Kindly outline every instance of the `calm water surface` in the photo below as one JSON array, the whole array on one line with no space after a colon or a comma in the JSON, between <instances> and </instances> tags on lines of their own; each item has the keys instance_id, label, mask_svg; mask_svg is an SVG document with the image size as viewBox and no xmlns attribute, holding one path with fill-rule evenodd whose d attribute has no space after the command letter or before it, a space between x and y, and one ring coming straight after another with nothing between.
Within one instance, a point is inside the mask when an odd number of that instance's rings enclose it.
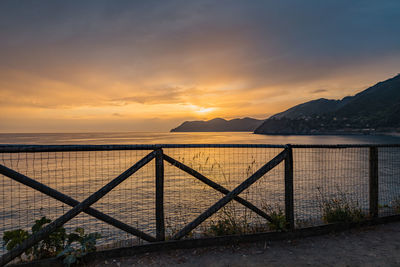
<instances>
[{"instance_id":1,"label":"calm water surface","mask_svg":"<svg viewBox=\"0 0 400 267\"><path fill-rule=\"evenodd\" d=\"M211 143L215 144L290 144L357 144L375 143L387 144L400 143L400 136L390 135L354 135L332 136L292 136L270 135L263 135L253 134L249 132L213 132L197 133L133 132L124 132L122 133L26 133L8 134L0 133L0 144L200 144L198 143L207 144Z\"/></svg>"}]
</instances>

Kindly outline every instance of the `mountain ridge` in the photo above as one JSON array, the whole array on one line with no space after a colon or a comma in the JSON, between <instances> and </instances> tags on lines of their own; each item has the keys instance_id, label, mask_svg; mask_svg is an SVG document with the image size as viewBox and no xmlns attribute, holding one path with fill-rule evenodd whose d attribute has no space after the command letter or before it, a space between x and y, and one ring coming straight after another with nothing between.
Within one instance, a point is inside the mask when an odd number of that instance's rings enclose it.
<instances>
[{"instance_id":1,"label":"mountain ridge","mask_svg":"<svg viewBox=\"0 0 400 267\"><path fill-rule=\"evenodd\" d=\"M247 117L243 118L227 120L221 118L217 118L206 121L186 121L177 127L171 130L171 132L208 132L249 131L259 134L281 134L285 135L324 134L363 134L400 131L400 74L384 81L379 82L352 96L347 96L341 99L332 99L320 98L296 105L282 112L277 113L264 120L260 120Z\"/></svg>"},{"instance_id":2,"label":"mountain ridge","mask_svg":"<svg viewBox=\"0 0 400 267\"><path fill-rule=\"evenodd\" d=\"M322 98L297 105L285 111L275 114L263 122L254 132L260 134L332 134L355 133L368 133L400 130L400 73L394 77L378 83L352 96L347 96L340 100L333 100Z\"/></svg>"},{"instance_id":3,"label":"mountain ridge","mask_svg":"<svg viewBox=\"0 0 400 267\"><path fill-rule=\"evenodd\" d=\"M206 121L186 121L177 127L170 130L170 132L234 132L238 131L247 132L252 132L265 120L260 120L247 117L243 118L239 118L227 120L220 118L216 118Z\"/></svg>"}]
</instances>

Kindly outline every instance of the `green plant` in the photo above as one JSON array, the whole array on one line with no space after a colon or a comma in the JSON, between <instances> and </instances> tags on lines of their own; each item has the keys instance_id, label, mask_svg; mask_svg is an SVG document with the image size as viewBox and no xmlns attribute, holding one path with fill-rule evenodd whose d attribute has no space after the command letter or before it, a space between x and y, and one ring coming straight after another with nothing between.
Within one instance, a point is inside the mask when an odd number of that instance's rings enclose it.
<instances>
[{"instance_id":1,"label":"green plant","mask_svg":"<svg viewBox=\"0 0 400 267\"><path fill-rule=\"evenodd\" d=\"M322 218L324 222L329 223L337 223L341 222L346 223L356 223L361 221L366 217L362 212L361 208L357 204L353 203L346 198L345 194L344 194L338 190L337 197L330 199L326 199L322 194L318 187L321 197L321 204L320 204L323 214Z\"/></svg>"},{"instance_id":2,"label":"green plant","mask_svg":"<svg viewBox=\"0 0 400 267\"><path fill-rule=\"evenodd\" d=\"M53 232L46 238L33 246L33 254L36 259L47 258L56 256L64 248L67 236L65 229L66 228L60 227ZM32 227L32 234L34 234L41 230L45 225L51 222L51 220L43 216L41 219L35 221L35 223Z\"/></svg>"},{"instance_id":3,"label":"green plant","mask_svg":"<svg viewBox=\"0 0 400 267\"><path fill-rule=\"evenodd\" d=\"M243 233L241 228L234 220L226 218L227 219L220 219L210 226L209 233L210 234L214 236L219 236L230 235L239 234Z\"/></svg>"},{"instance_id":4,"label":"green plant","mask_svg":"<svg viewBox=\"0 0 400 267\"><path fill-rule=\"evenodd\" d=\"M25 252L25 255L32 260L56 256L58 253L64 249L65 244L67 236L63 227L58 228L46 238L42 240L36 244L30 249ZM35 224L31 227L32 233L30 234L27 230L18 229L4 232L3 239L3 243L7 250L11 250L15 247L20 244L25 240L42 229L45 225L51 222L51 220L43 216L41 219L35 221Z\"/></svg>"},{"instance_id":5,"label":"green plant","mask_svg":"<svg viewBox=\"0 0 400 267\"><path fill-rule=\"evenodd\" d=\"M381 205L383 204L378 204L378 208L380 209L385 208L389 208L391 207L387 204L385 204Z\"/></svg>"},{"instance_id":6,"label":"green plant","mask_svg":"<svg viewBox=\"0 0 400 267\"><path fill-rule=\"evenodd\" d=\"M280 208L282 207L276 206L275 208L270 205L263 205L262 207L265 212L271 217L272 221L268 221L267 224L270 230L279 231L287 231L288 227L284 211Z\"/></svg>"},{"instance_id":7,"label":"green plant","mask_svg":"<svg viewBox=\"0 0 400 267\"><path fill-rule=\"evenodd\" d=\"M96 241L102 236L98 233L92 233L86 234L83 228L78 227L73 232L68 235L68 241L66 246L57 256L59 259L60 257L64 258L63 261L66 266L69 266L74 263L79 262L79 260L90 252L96 251Z\"/></svg>"},{"instance_id":8,"label":"green plant","mask_svg":"<svg viewBox=\"0 0 400 267\"><path fill-rule=\"evenodd\" d=\"M392 202L392 204L391 202L393 208L396 213L400 213L400 197L395 198Z\"/></svg>"},{"instance_id":9,"label":"green plant","mask_svg":"<svg viewBox=\"0 0 400 267\"><path fill-rule=\"evenodd\" d=\"M279 206L275 207L275 208L269 205L263 205L262 209L271 217L272 221L268 221L267 224L263 223L258 223L253 224L249 223L247 214L245 209L244 216L236 216L234 208L230 206L224 207L218 215L218 219L211 224L205 233L206 235L219 236L239 234L252 233L263 232L268 230L279 231L287 231L288 227L285 215L283 210Z\"/></svg>"},{"instance_id":10,"label":"green plant","mask_svg":"<svg viewBox=\"0 0 400 267\"><path fill-rule=\"evenodd\" d=\"M30 234L26 231L21 229L17 229L17 230L10 231L6 231L3 236L3 243L7 250L11 250L15 247L20 244L30 236Z\"/></svg>"},{"instance_id":11,"label":"green plant","mask_svg":"<svg viewBox=\"0 0 400 267\"><path fill-rule=\"evenodd\" d=\"M173 222L175 221L178 221L186 225L188 222L185 217L186 216L182 216L182 214L179 214L174 217L174 220L174 221L172 219L171 217L166 217L165 220L165 224L166 230L165 239L167 240L171 240L174 235L178 233L181 229L181 227L175 223ZM192 238L194 234L193 231L191 231L184 237L187 238Z\"/></svg>"},{"instance_id":12,"label":"green plant","mask_svg":"<svg viewBox=\"0 0 400 267\"><path fill-rule=\"evenodd\" d=\"M29 249L24 253L29 260L35 260L52 257L64 257L64 263L69 266L88 253L96 250L96 240L101 237L100 234L96 233L85 234L83 228L76 228L74 232L67 234L65 228L59 227L46 238L42 240ZM32 233L22 229L18 229L4 232L3 239L3 244L7 250L11 250L42 229L46 225L52 221L44 216L40 219L35 221L35 223L31 228ZM74 247L77 247L76 243L79 243L81 247L77 249Z\"/></svg>"},{"instance_id":13,"label":"green plant","mask_svg":"<svg viewBox=\"0 0 400 267\"><path fill-rule=\"evenodd\" d=\"M239 234L243 234L249 230L249 225L247 222L246 217L240 218L236 215L233 207L227 206L222 208L218 215L218 219L215 221L211 221L211 224L204 234L214 236L219 236Z\"/></svg>"}]
</instances>

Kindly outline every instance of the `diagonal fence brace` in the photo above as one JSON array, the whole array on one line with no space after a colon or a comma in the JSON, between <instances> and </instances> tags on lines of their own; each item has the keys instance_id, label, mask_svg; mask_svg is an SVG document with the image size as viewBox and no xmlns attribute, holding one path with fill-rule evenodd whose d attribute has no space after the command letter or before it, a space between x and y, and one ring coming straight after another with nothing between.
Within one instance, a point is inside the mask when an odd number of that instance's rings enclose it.
<instances>
[{"instance_id":1,"label":"diagonal fence brace","mask_svg":"<svg viewBox=\"0 0 400 267\"><path fill-rule=\"evenodd\" d=\"M150 153L114 179L80 203L63 215L27 239L21 244L7 253L0 257L0 267L6 264L40 241L47 237L58 228L67 222L75 217L84 210L96 202L129 177L141 168L152 160L155 156L155 150Z\"/></svg>"},{"instance_id":2,"label":"diagonal fence brace","mask_svg":"<svg viewBox=\"0 0 400 267\"><path fill-rule=\"evenodd\" d=\"M200 215L194 220L188 224L171 238L177 240L186 235L204 221L223 207L229 202L254 183L269 171L275 167L285 159L288 151L284 150L263 166L238 186L217 202Z\"/></svg>"},{"instance_id":3,"label":"diagonal fence brace","mask_svg":"<svg viewBox=\"0 0 400 267\"><path fill-rule=\"evenodd\" d=\"M184 164L165 154L163 156L164 160L168 162L179 169L187 173L197 179L216 190L223 194L227 195L230 191L217 183L214 182L200 173ZM266 219L271 222L272 222L272 218L267 214L246 200L238 196L237 196L233 198L234 200L248 208L260 216Z\"/></svg>"},{"instance_id":4,"label":"diagonal fence brace","mask_svg":"<svg viewBox=\"0 0 400 267\"><path fill-rule=\"evenodd\" d=\"M79 201L76 200L58 191L39 182L20 173L6 167L0 164L0 174L8 177L16 181L40 192L44 194L62 202L72 207L73 207L79 204ZM155 238L143 232L120 221L93 208L90 207L83 211L84 212L102 221L115 227L128 233L139 237L147 241L151 242L155 242L157 240Z\"/></svg>"}]
</instances>

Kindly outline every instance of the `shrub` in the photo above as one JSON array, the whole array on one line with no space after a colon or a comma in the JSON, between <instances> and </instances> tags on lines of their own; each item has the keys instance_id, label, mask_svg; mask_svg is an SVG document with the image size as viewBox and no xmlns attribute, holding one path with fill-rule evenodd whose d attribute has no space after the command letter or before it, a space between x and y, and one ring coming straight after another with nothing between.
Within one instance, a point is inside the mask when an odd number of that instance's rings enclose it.
<instances>
[{"instance_id":1,"label":"shrub","mask_svg":"<svg viewBox=\"0 0 400 267\"><path fill-rule=\"evenodd\" d=\"M271 217L272 221L268 221L267 223L268 227L270 230L279 231L287 231L288 227L286 220L285 214L282 208L278 206L275 207L275 208L270 205L263 205L263 210Z\"/></svg>"},{"instance_id":2,"label":"shrub","mask_svg":"<svg viewBox=\"0 0 400 267\"><path fill-rule=\"evenodd\" d=\"M66 231L64 227L59 227L46 238L33 246L33 254L36 259L53 257L63 250L67 237ZM51 222L51 220L43 216L40 220L36 220L34 225L32 227L32 234L34 234L41 230L45 225Z\"/></svg>"},{"instance_id":3,"label":"shrub","mask_svg":"<svg viewBox=\"0 0 400 267\"><path fill-rule=\"evenodd\" d=\"M15 247L20 244L30 236L28 232L29 231L21 230L23 229L19 229L11 231L6 231L3 236L3 243L7 250L11 250Z\"/></svg>"},{"instance_id":4,"label":"shrub","mask_svg":"<svg viewBox=\"0 0 400 267\"><path fill-rule=\"evenodd\" d=\"M326 199L322 194L320 190L321 198L321 207L323 215L322 218L325 223L341 223L339 222L348 223L356 223L361 221L366 217L362 212L361 208L357 204L353 203L347 199L345 195L338 190L338 197L331 199Z\"/></svg>"},{"instance_id":5,"label":"shrub","mask_svg":"<svg viewBox=\"0 0 400 267\"><path fill-rule=\"evenodd\" d=\"M63 250L65 245L67 236L64 227L58 228L46 238L38 243L28 250L25 253L27 257L33 260L38 259L53 257ZM20 244L31 236L39 231L47 224L51 222L51 220L43 216L41 219L35 221L35 224L31 227L32 235L27 231L20 229L9 231L4 232L3 239L3 243L7 250L11 250L15 247Z\"/></svg>"},{"instance_id":6,"label":"shrub","mask_svg":"<svg viewBox=\"0 0 400 267\"><path fill-rule=\"evenodd\" d=\"M364 219L364 215L361 210L361 208L350 205L350 204L339 199L333 199L323 203L323 218L324 222L329 223L343 222L348 223L355 222L359 222Z\"/></svg>"},{"instance_id":7,"label":"shrub","mask_svg":"<svg viewBox=\"0 0 400 267\"><path fill-rule=\"evenodd\" d=\"M393 208L396 213L400 213L400 197L395 198L392 202L392 204L391 202Z\"/></svg>"},{"instance_id":8,"label":"shrub","mask_svg":"<svg viewBox=\"0 0 400 267\"><path fill-rule=\"evenodd\" d=\"M219 236L239 234L245 233L248 228L247 222L245 218L238 218L235 213L232 207L224 207L218 215L217 221L213 221L206 233L206 235Z\"/></svg>"},{"instance_id":9,"label":"shrub","mask_svg":"<svg viewBox=\"0 0 400 267\"><path fill-rule=\"evenodd\" d=\"M52 257L64 257L64 263L69 266L80 258L88 253L96 250L96 240L100 238L100 234L96 233L85 234L83 228L76 228L74 232L67 234L65 228L59 227L46 238L42 240L26 251L25 254L29 260L35 260ZM4 232L3 239L3 243L7 250L11 250L42 229L46 225L52 221L44 216L40 219L35 221L35 224L31 227L32 234L25 230L19 229ZM80 248L74 248L78 247L77 243L80 244Z\"/></svg>"},{"instance_id":10,"label":"shrub","mask_svg":"<svg viewBox=\"0 0 400 267\"><path fill-rule=\"evenodd\" d=\"M102 236L98 233L92 233L86 234L83 228L77 227L74 232L68 235L68 242L66 246L56 257L63 257L64 259L63 261L66 266L69 266L74 263L79 261L82 257L86 255L90 252L96 251L96 240Z\"/></svg>"}]
</instances>

